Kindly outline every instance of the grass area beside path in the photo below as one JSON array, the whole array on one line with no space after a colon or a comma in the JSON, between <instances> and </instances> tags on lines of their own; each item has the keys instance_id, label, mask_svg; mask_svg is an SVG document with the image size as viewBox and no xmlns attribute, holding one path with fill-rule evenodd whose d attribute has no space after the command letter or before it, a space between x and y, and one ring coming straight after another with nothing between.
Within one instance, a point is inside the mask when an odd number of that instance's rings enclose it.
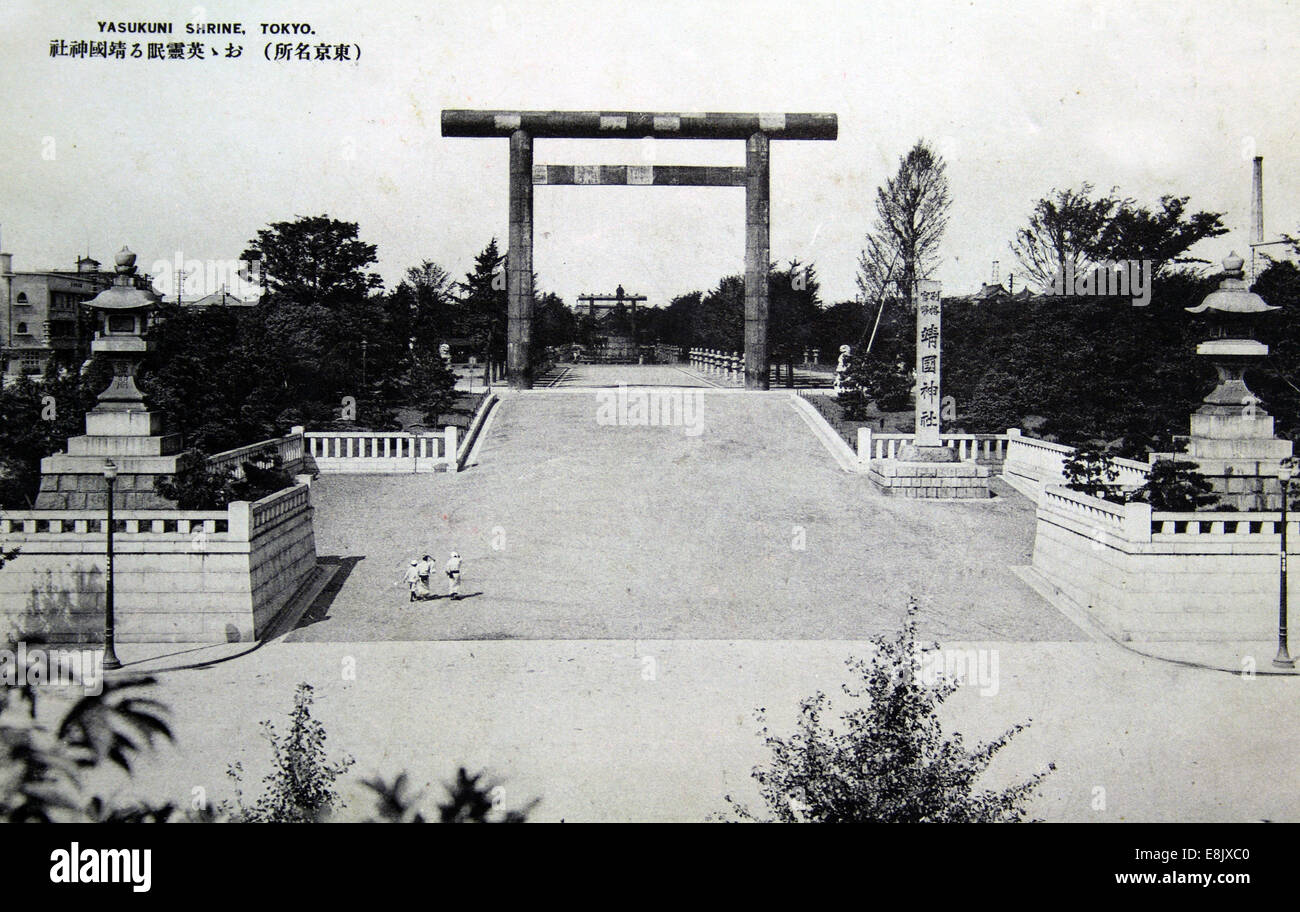
<instances>
[{"instance_id":1,"label":"grass area beside path","mask_svg":"<svg viewBox=\"0 0 1300 912\"><path fill-rule=\"evenodd\" d=\"M486 397L488 392L466 392L462 391L458 393L450 410L440 414L438 423L429 425L422 421L423 414L421 409L413 407L403 407L396 410L399 419L406 430L441 430L448 426L455 426L462 432L468 429L478 409Z\"/></svg>"},{"instance_id":2,"label":"grass area beside path","mask_svg":"<svg viewBox=\"0 0 1300 912\"><path fill-rule=\"evenodd\" d=\"M875 412L863 420L845 419L843 409L837 398L832 395L802 395L841 436L851 448L856 449L858 429L864 427L878 433L912 433L914 429L914 414L912 410L892 412Z\"/></svg>"}]
</instances>

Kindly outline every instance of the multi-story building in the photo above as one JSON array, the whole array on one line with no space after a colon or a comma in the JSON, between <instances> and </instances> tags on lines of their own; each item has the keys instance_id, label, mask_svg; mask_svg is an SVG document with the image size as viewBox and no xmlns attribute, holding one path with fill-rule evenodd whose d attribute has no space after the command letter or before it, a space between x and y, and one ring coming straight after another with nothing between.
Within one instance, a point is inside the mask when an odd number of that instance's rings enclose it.
<instances>
[{"instance_id":1,"label":"multi-story building","mask_svg":"<svg viewBox=\"0 0 1300 912\"><path fill-rule=\"evenodd\" d=\"M88 357L93 329L83 304L112 284L113 272L101 271L99 262L89 257L79 258L73 270L14 272L11 253L0 253L0 368L5 377L42 374L49 363L75 368Z\"/></svg>"}]
</instances>

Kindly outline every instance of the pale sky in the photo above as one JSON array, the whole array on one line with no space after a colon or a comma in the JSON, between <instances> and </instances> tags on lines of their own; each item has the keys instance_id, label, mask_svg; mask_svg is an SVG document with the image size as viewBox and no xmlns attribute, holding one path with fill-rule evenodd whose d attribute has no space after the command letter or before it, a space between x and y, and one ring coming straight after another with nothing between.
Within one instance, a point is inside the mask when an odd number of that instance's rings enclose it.
<instances>
[{"instance_id":1,"label":"pale sky","mask_svg":"<svg viewBox=\"0 0 1300 912\"><path fill-rule=\"evenodd\" d=\"M0 31L1 170L0 239L19 270L69 266L85 250L106 263L126 243L146 267L163 258L232 260L267 222L320 213L359 222L363 238L379 246L379 271L391 288L407 267L430 258L460 277L493 234L506 247L507 142L493 139L442 139L441 108L784 112L836 112L839 140L772 143L772 256L816 263L828 302L853 297L857 253L874 217L874 192L917 138L929 138L947 158L953 203L938 276L947 294L974 291L999 259L1003 277L1018 269L1007 245L1039 196L1086 180L1151 203L1168 191L1190 195L1192 207L1223 211L1232 233L1197 250L1217 263L1232 248L1246 254L1251 157L1264 155L1266 235L1300 230L1295 64L1300 58L1300 12L1293 3L1156 3L824 2L727 4L684 0L639 4L403 1L281 3L47 2L5 0ZM542 289L565 297L623 286L659 303L743 270L743 189L539 187L535 207L535 263ZM744 164L743 142L538 140L536 163ZM243 22L247 35L209 37L206 45L244 44L241 59L167 61L52 58L50 40L188 41L186 21ZM267 41L261 22L310 22L310 41L361 45L360 63L271 63L261 57ZM101 35L97 21L174 22L172 36Z\"/></svg>"}]
</instances>

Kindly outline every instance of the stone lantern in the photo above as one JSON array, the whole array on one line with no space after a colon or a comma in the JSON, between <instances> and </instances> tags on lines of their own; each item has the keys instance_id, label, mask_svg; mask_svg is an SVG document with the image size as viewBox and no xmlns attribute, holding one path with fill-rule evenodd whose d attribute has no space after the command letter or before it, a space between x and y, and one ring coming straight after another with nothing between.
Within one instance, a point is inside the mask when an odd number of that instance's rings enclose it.
<instances>
[{"instance_id":1,"label":"stone lantern","mask_svg":"<svg viewBox=\"0 0 1300 912\"><path fill-rule=\"evenodd\" d=\"M1250 337L1259 317L1278 310L1250 291L1243 275L1244 260L1234 252L1223 261L1224 273L1219 288L1209 294L1200 305L1186 309L1208 320L1211 337L1197 346L1197 354L1208 359L1216 369L1219 382L1190 417L1191 433L1186 454L1157 454L1167 458L1184 459L1198 463L1198 471L1209 480L1221 502L1243 510L1268 510L1280 508L1281 492L1278 471L1281 461L1292 456L1293 442L1274 437L1274 421L1245 383L1245 371L1260 364L1269 351L1268 346Z\"/></svg>"},{"instance_id":2,"label":"stone lantern","mask_svg":"<svg viewBox=\"0 0 1300 912\"><path fill-rule=\"evenodd\" d=\"M161 301L160 297L136 277L135 254L125 247L116 256L116 276L113 284L88 303L95 315L97 327L91 347L93 354L104 357L113 368L113 381L98 397L98 404L87 417L88 433L111 433L129 434L139 429L135 426L147 416L161 424L161 415L145 410L143 395L136 385L135 377L141 362L153 344L143 339L151 314ZM159 432L151 426L150 433Z\"/></svg>"},{"instance_id":3,"label":"stone lantern","mask_svg":"<svg viewBox=\"0 0 1300 912\"><path fill-rule=\"evenodd\" d=\"M144 337L151 315L162 299L136 273L136 255L124 247L116 256L116 276L112 285L87 304L93 310L97 327L91 347L94 356L105 358L112 367L113 377L109 386L98 396L97 405L85 415L86 435L69 438L67 452L44 458L41 464L42 476L36 509L102 509L107 505L108 487L104 477L104 463L111 460L118 469L113 504L122 509L154 509L176 506L155 492L155 479L174 476L183 460L180 435L164 433L164 414L149 410L135 380L140 364L152 346Z\"/></svg>"}]
</instances>

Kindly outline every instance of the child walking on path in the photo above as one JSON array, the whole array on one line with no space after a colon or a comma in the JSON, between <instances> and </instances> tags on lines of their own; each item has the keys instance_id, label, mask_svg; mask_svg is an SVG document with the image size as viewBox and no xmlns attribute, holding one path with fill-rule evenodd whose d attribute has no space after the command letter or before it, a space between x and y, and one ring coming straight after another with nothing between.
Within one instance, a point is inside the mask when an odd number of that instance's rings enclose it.
<instances>
[{"instance_id":1,"label":"child walking on path","mask_svg":"<svg viewBox=\"0 0 1300 912\"><path fill-rule=\"evenodd\" d=\"M416 565L416 569L419 581L417 587L417 595L419 599L427 599L432 597L431 580L431 575L434 565L431 555L426 554Z\"/></svg>"},{"instance_id":2,"label":"child walking on path","mask_svg":"<svg viewBox=\"0 0 1300 912\"><path fill-rule=\"evenodd\" d=\"M408 585L410 592L410 601L413 602L417 600L417 590L420 580L418 570L417 561L412 560L407 568L404 580Z\"/></svg>"}]
</instances>

